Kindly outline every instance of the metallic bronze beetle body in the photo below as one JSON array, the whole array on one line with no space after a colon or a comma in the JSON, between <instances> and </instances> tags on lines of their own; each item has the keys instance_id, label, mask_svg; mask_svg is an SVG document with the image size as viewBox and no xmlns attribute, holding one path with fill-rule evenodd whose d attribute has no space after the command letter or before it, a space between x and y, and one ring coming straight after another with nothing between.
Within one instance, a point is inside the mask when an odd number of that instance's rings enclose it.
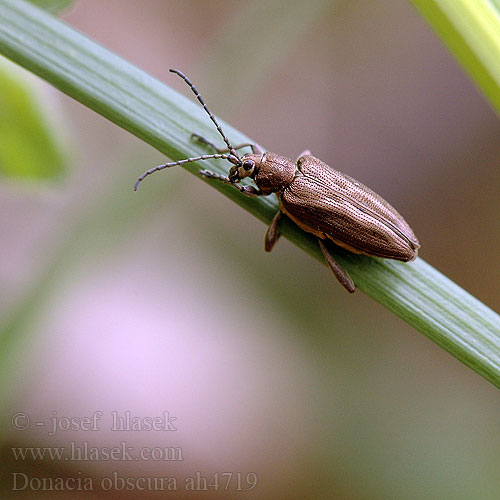
<instances>
[{"instance_id":1,"label":"metallic bronze beetle body","mask_svg":"<svg viewBox=\"0 0 500 500\"><path fill-rule=\"evenodd\" d=\"M350 292L354 292L355 288L351 278L332 256L325 244L326 238L351 252L404 261L415 260L420 245L411 228L397 211L381 197L354 179L330 167L305 150L294 163L291 159L268 152L264 152L255 144L243 144L233 147L194 86L185 75L176 70L171 70L185 80L207 112L225 141L228 148L219 148L200 136L193 134L193 138L217 150L217 154L199 156L165 164L147 171L138 179L135 190L144 178L157 170L185 163L213 158L228 159L233 165L227 177L205 170L199 172L202 176L231 184L248 196L276 194L279 200L280 208L267 231L265 239L265 249L270 252L279 237L279 223L283 212L303 230L318 236L319 245L328 265L341 284ZM257 187L238 184L245 176L253 179ZM237 150L243 147L251 147L253 152L239 157Z\"/></svg>"}]
</instances>

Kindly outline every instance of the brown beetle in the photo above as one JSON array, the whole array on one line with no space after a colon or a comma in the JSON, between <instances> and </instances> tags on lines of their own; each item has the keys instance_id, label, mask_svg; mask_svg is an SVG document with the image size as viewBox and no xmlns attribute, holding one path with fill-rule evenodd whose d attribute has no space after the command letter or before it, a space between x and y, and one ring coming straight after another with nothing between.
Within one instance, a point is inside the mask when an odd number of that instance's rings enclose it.
<instances>
[{"instance_id":1,"label":"brown beetle","mask_svg":"<svg viewBox=\"0 0 500 500\"><path fill-rule=\"evenodd\" d=\"M233 147L191 81L181 71L170 69L188 84L214 123L228 148L219 148L199 135L193 134L194 139L213 148L217 153L184 159L155 167L141 175L135 185L135 191L143 179L158 170L186 163L216 158L226 159L233 164L227 177L207 170L202 170L198 173L205 177L218 180L232 185L248 196L258 196L276 193L280 208L268 229L265 238L265 251L271 251L279 236L279 223L284 213L303 230L318 236L318 243L328 265L340 283L351 293L355 290L353 281L344 269L338 264L325 245L326 238L351 252L404 261L415 260L420 245L411 228L397 211L381 197L354 179L335 170L311 155L310 151L304 151L295 162L288 158L269 152L263 152L257 144L246 143ZM257 187L239 185L240 181L247 177L253 179ZM240 157L236 150L249 146L253 152Z\"/></svg>"}]
</instances>

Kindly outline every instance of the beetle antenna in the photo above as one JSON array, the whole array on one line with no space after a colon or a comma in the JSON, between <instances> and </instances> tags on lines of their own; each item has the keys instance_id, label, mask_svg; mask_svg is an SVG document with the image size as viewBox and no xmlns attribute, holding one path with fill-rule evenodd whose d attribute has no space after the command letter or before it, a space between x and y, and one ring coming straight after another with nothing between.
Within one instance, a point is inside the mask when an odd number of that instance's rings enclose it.
<instances>
[{"instance_id":1,"label":"beetle antenna","mask_svg":"<svg viewBox=\"0 0 500 500\"><path fill-rule=\"evenodd\" d=\"M203 99L194 85L182 72L176 69L170 69L169 71L176 74L185 81L185 82L191 89L215 125L218 131L224 140L229 150L230 154L239 160L240 159L237 152L233 147L212 113L208 108Z\"/></svg>"},{"instance_id":2,"label":"beetle antenna","mask_svg":"<svg viewBox=\"0 0 500 500\"><path fill-rule=\"evenodd\" d=\"M168 163L158 166L152 168L143 173L138 179L133 190L136 192L140 184L146 177L154 173L163 169L187 163L212 159L225 159L238 166L241 162L239 158L235 158L232 154L212 154L210 155L203 155L180 160L173 162Z\"/></svg>"}]
</instances>

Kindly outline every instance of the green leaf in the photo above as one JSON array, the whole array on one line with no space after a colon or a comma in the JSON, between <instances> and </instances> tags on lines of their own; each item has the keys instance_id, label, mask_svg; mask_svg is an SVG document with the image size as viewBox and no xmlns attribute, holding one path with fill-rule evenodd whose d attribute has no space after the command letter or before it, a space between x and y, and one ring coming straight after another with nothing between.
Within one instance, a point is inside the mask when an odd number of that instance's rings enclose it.
<instances>
[{"instance_id":1,"label":"green leaf","mask_svg":"<svg viewBox=\"0 0 500 500\"><path fill-rule=\"evenodd\" d=\"M47 111L41 104L41 96L31 79L26 77L31 76L5 59L0 57L0 175L7 177L41 179L53 178L60 175L64 167L64 157L58 143L57 132L47 118Z\"/></svg>"},{"instance_id":2,"label":"green leaf","mask_svg":"<svg viewBox=\"0 0 500 500\"><path fill-rule=\"evenodd\" d=\"M195 131L215 141L221 141L203 110L196 104L54 18L21 0L4 0L0 5L0 51L45 79L61 90L147 142L174 160L203 153L205 149L190 140L190 133ZM358 288L362 290L413 326L496 386L500 388L500 316L420 259L410 264L355 255L339 249L336 256L353 278ZM242 197L234 188L209 181L205 181L268 225L278 208L275 196L255 198ZM316 240L289 221L282 225L282 234L317 259L323 261ZM221 123L233 142L245 142L249 139L229 125ZM227 171L227 164L213 160L202 165L224 175ZM188 164L187 169L195 173L200 169L200 165ZM145 184L137 198L148 195Z\"/></svg>"},{"instance_id":3,"label":"green leaf","mask_svg":"<svg viewBox=\"0 0 500 500\"><path fill-rule=\"evenodd\" d=\"M479 87L498 113L500 113L500 13L498 0L410 0L439 35L452 53Z\"/></svg>"}]
</instances>

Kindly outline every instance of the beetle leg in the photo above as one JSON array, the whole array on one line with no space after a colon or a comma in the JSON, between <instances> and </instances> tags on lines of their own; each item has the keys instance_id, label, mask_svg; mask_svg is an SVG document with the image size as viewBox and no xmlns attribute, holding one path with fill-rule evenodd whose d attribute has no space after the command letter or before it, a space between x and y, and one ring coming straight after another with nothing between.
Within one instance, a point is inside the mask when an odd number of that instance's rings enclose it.
<instances>
[{"instance_id":1,"label":"beetle leg","mask_svg":"<svg viewBox=\"0 0 500 500\"><path fill-rule=\"evenodd\" d=\"M282 216L282 212L278 211L274 217L270 225L267 230L265 237L265 251L270 252L279 238L280 237L279 226Z\"/></svg>"},{"instance_id":2,"label":"beetle leg","mask_svg":"<svg viewBox=\"0 0 500 500\"><path fill-rule=\"evenodd\" d=\"M298 161L301 157L306 156L307 156L311 155L311 151L309 150L305 150L298 156L296 161Z\"/></svg>"},{"instance_id":3,"label":"beetle leg","mask_svg":"<svg viewBox=\"0 0 500 500\"><path fill-rule=\"evenodd\" d=\"M204 144L208 146L219 153L230 152L229 148L220 148L202 136L196 133L192 133L191 138L195 141ZM263 153L262 149L256 144L252 143L244 143L233 147L234 151L245 147L251 147L253 154L258 154Z\"/></svg>"},{"instance_id":4,"label":"beetle leg","mask_svg":"<svg viewBox=\"0 0 500 500\"><path fill-rule=\"evenodd\" d=\"M352 280L348 274L336 261L330 253L321 239L318 238L318 242L321 250L328 266L331 270L337 279L344 288L351 293L355 292L355 287Z\"/></svg>"},{"instance_id":5,"label":"beetle leg","mask_svg":"<svg viewBox=\"0 0 500 500\"><path fill-rule=\"evenodd\" d=\"M233 186L237 189L242 193L248 196L254 197L262 195L261 191L255 187L250 185L241 185L233 182L227 177L211 171L207 170L201 170L197 173L205 178L217 180L222 182Z\"/></svg>"}]
</instances>

